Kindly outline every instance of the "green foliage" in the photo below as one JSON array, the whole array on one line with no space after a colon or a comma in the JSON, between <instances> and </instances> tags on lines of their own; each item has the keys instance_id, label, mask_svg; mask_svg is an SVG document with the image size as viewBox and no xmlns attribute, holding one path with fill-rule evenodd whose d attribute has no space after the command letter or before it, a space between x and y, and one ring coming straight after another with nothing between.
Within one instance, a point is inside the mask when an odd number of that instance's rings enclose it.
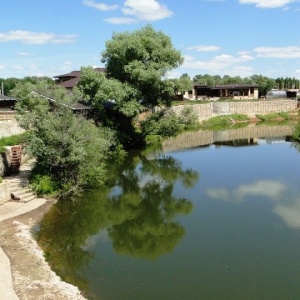
<instances>
[{"instance_id":1,"label":"green foliage","mask_svg":"<svg viewBox=\"0 0 300 300\"><path fill-rule=\"evenodd\" d=\"M65 198L80 193L82 189L97 186L105 181L106 162L110 148L116 146L115 138L113 134L110 130L96 127L93 122L87 120L81 115L75 115L69 107L73 100L66 90L53 88L49 89L46 85L42 85L35 86L27 83L20 86L15 91L15 93L24 96L16 107L18 114L17 118L20 124L29 134L28 142L26 146L26 151L32 156L36 157L40 173L38 174L49 176L50 180L43 179L37 186L41 186L41 190L48 189L48 185L59 189L58 196ZM57 101L50 101L39 94L28 92L36 87Z\"/></svg>"},{"instance_id":2,"label":"green foliage","mask_svg":"<svg viewBox=\"0 0 300 300\"><path fill-rule=\"evenodd\" d=\"M168 109L162 109L150 115L146 120L141 122L141 129L144 136L151 135L158 135L164 138L169 137L176 135L179 131L180 129L180 125L178 121L178 119L174 112Z\"/></svg>"},{"instance_id":3,"label":"green foliage","mask_svg":"<svg viewBox=\"0 0 300 300\"><path fill-rule=\"evenodd\" d=\"M260 120L266 122L282 120L287 120L291 118L287 112L280 112L278 113L273 113L261 115L262 114L257 114L256 117Z\"/></svg>"},{"instance_id":4,"label":"green foliage","mask_svg":"<svg viewBox=\"0 0 300 300\"><path fill-rule=\"evenodd\" d=\"M179 116L179 118L178 122L181 124L188 126L192 126L196 124L198 120L197 114L195 112L192 107L184 107L184 108L181 112Z\"/></svg>"},{"instance_id":5,"label":"green foliage","mask_svg":"<svg viewBox=\"0 0 300 300\"><path fill-rule=\"evenodd\" d=\"M297 142L296 144L296 148L299 149L300 137L300 122L298 122L298 123L295 127L295 129L293 135L293 139Z\"/></svg>"},{"instance_id":6,"label":"green foliage","mask_svg":"<svg viewBox=\"0 0 300 300\"><path fill-rule=\"evenodd\" d=\"M162 141L162 137L159 135L151 134L153 135L148 134L150 135L147 135L145 139L146 145L159 145Z\"/></svg>"},{"instance_id":7,"label":"green foliage","mask_svg":"<svg viewBox=\"0 0 300 300\"><path fill-rule=\"evenodd\" d=\"M279 112L278 115L284 119L285 120L286 120L290 119L290 116L288 112Z\"/></svg>"},{"instance_id":8,"label":"green foliage","mask_svg":"<svg viewBox=\"0 0 300 300\"><path fill-rule=\"evenodd\" d=\"M27 76L22 79L18 78L13 78L15 77L4 79L0 78L0 84L1 86L3 82L4 92L4 94L7 95L11 95L11 91L18 85L16 84L23 84L27 82L34 84L39 83L37 82L44 81L48 83L46 84L53 85L55 84L55 82L52 78L44 76L40 77L36 76Z\"/></svg>"},{"instance_id":9,"label":"green foliage","mask_svg":"<svg viewBox=\"0 0 300 300\"><path fill-rule=\"evenodd\" d=\"M1 176L0 179L0 185L3 181L3 178Z\"/></svg>"},{"instance_id":10,"label":"green foliage","mask_svg":"<svg viewBox=\"0 0 300 300\"><path fill-rule=\"evenodd\" d=\"M156 112L151 114L147 119L141 122L141 128L142 134L146 139L146 144L158 144L161 140L161 139L177 135L180 132L186 129L191 129L198 124L197 120L198 120L196 113L193 111L192 107L185 107L178 116L172 109L161 109Z\"/></svg>"},{"instance_id":11,"label":"green foliage","mask_svg":"<svg viewBox=\"0 0 300 300\"><path fill-rule=\"evenodd\" d=\"M56 182L54 181L53 180L50 175L47 175L33 174L30 180L30 182L31 186L37 195L40 196L47 195L56 196L56 194L59 189Z\"/></svg>"},{"instance_id":12,"label":"green foliage","mask_svg":"<svg viewBox=\"0 0 300 300\"><path fill-rule=\"evenodd\" d=\"M16 135L14 135L7 137L0 138L0 152L4 152L6 146L12 146L26 143L26 142L28 138L28 133L24 132L24 133Z\"/></svg>"},{"instance_id":13,"label":"green foliage","mask_svg":"<svg viewBox=\"0 0 300 300\"><path fill-rule=\"evenodd\" d=\"M208 120L202 122L201 127L205 129L210 129L215 130L224 128L224 126L228 125L232 125L236 123L240 124L239 123L241 122L245 124L249 121L249 117L247 115L237 114L232 114L230 115L217 116L212 118L211 118Z\"/></svg>"},{"instance_id":14,"label":"green foliage","mask_svg":"<svg viewBox=\"0 0 300 300\"><path fill-rule=\"evenodd\" d=\"M174 49L170 38L160 31L155 31L149 24L141 29L133 32L114 33L112 39L106 43L106 49L102 54L102 60L106 65L108 78L112 78L127 84L138 91L140 98L145 106L150 107L156 106L160 102L167 104L170 99L169 89L167 88L168 82L163 79L167 72L179 66L184 62L180 52Z\"/></svg>"}]
</instances>

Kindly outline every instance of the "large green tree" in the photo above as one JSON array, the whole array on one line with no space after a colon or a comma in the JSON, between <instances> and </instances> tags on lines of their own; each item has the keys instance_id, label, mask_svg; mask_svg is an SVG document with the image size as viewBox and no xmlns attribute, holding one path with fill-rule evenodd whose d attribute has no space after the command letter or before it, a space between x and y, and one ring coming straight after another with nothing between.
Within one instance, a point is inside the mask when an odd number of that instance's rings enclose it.
<instances>
[{"instance_id":1,"label":"large green tree","mask_svg":"<svg viewBox=\"0 0 300 300\"><path fill-rule=\"evenodd\" d=\"M170 38L161 31L155 31L152 26L147 25L141 29L134 32L114 33L112 39L106 43L106 50L102 52L102 62L106 64L107 77L119 80L122 84L127 84L139 92L139 98L146 107L153 107L160 103L166 104L170 104L171 95L171 91L167 88L168 84L165 77L168 71L178 67L184 62L180 52L174 48Z\"/></svg>"},{"instance_id":2,"label":"large green tree","mask_svg":"<svg viewBox=\"0 0 300 300\"><path fill-rule=\"evenodd\" d=\"M177 89L183 89L181 81L177 83L167 78L167 72L179 66L183 61L181 53L174 48L169 37L160 31L156 31L148 25L134 32L114 33L112 39L106 43L106 49L102 54L102 61L106 66L106 73L98 73L90 67L82 68L81 73L81 77L78 87L84 98L98 113L97 118L104 124L117 131L122 144L130 147L142 141L141 136L137 133L136 126L136 118L143 108L152 108L160 104L170 106Z\"/></svg>"}]
</instances>

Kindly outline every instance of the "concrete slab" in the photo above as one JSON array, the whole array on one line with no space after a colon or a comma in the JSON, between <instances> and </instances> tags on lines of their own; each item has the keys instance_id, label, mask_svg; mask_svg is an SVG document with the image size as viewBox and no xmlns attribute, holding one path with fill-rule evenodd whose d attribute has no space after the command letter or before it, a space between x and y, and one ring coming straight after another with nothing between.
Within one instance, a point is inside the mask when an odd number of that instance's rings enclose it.
<instances>
[{"instance_id":1,"label":"concrete slab","mask_svg":"<svg viewBox=\"0 0 300 300\"><path fill-rule=\"evenodd\" d=\"M39 207L44 204L46 200L42 198L36 198L26 203L22 203L15 201L11 201L6 203L2 205L0 205L0 221L1 221L14 217L18 216L35 209Z\"/></svg>"},{"instance_id":2,"label":"concrete slab","mask_svg":"<svg viewBox=\"0 0 300 300\"><path fill-rule=\"evenodd\" d=\"M10 262L8 258L3 250L0 245L0 270L1 268L0 277L0 300L20 300L14 290ZM27 203L13 202L8 202L0 206L0 221L4 220L21 215L35 209L44 204L46 200L42 198L36 198Z\"/></svg>"},{"instance_id":3,"label":"concrete slab","mask_svg":"<svg viewBox=\"0 0 300 300\"><path fill-rule=\"evenodd\" d=\"M16 294L14 290L13 285L11 271L11 267L10 262L8 258L2 249L0 247L0 264L1 268L0 277L0 286L1 296L0 296L2 300L19 300L19 298Z\"/></svg>"}]
</instances>

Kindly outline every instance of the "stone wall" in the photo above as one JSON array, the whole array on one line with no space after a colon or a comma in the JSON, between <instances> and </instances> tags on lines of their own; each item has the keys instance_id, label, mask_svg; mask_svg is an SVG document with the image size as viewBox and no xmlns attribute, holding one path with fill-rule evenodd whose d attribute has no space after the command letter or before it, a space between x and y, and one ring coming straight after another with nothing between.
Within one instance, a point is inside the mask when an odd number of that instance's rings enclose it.
<instances>
[{"instance_id":1,"label":"stone wall","mask_svg":"<svg viewBox=\"0 0 300 300\"><path fill-rule=\"evenodd\" d=\"M197 114L199 122L203 120L211 118L213 115L212 103L207 103L203 104L187 105L183 105L173 106L172 109L176 114L180 114L185 108L192 108L193 111Z\"/></svg>"},{"instance_id":2,"label":"stone wall","mask_svg":"<svg viewBox=\"0 0 300 300\"><path fill-rule=\"evenodd\" d=\"M214 116L230 114L245 114L251 116L258 114L266 114L278 112L289 112L295 110L297 107L297 101L291 100L285 99L287 100L269 100L253 101L245 102L247 101L237 102L213 102L201 104L187 105L182 105L171 107L174 112L179 114L185 107L189 107L193 109L194 112L196 112L199 122L210 118Z\"/></svg>"},{"instance_id":3,"label":"stone wall","mask_svg":"<svg viewBox=\"0 0 300 300\"><path fill-rule=\"evenodd\" d=\"M10 119L12 120L0 120L0 138L18 134L19 134L25 131L20 127L15 119Z\"/></svg>"},{"instance_id":4,"label":"stone wall","mask_svg":"<svg viewBox=\"0 0 300 300\"><path fill-rule=\"evenodd\" d=\"M229 113L232 114L236 113L243 114L251 115L258 114L266 114L278 112L287 112L295 110L297 107L297 101L293 100L272 100L274 101L266 100L261 100L263 101L247 102L240 103L238 102L229 102Z\"/></svg>"}]
</instances>

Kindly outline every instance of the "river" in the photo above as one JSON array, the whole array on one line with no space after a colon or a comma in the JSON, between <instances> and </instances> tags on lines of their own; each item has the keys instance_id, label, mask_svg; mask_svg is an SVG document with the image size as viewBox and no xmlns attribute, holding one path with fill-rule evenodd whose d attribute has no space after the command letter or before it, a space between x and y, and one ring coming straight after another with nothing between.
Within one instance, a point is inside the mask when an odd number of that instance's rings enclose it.
<instances>
[{"instance_id":1,"label":"river","mask_svg":"<svg viewBox=\"0 0 300 300\"><path fill-rule=\"evenodd\" d=\"M143 299L221 299L225 300L244 299L298 299L300 294L300 189L299 180L300 160L299 147L289 140L294 128L289 125L267 126L256 126L215 132L203 131L183 134L164 143L161 150L140 152L134 151L129 154L125 161L111 166L107 185L98 190L86 192L79 201L72 203L59 203L50 210L41 222L37 237L38 242L45 251L45 256L52 267L63 279L76 285L91 299L112 300Z\"/></svg>"}]
</instances>

